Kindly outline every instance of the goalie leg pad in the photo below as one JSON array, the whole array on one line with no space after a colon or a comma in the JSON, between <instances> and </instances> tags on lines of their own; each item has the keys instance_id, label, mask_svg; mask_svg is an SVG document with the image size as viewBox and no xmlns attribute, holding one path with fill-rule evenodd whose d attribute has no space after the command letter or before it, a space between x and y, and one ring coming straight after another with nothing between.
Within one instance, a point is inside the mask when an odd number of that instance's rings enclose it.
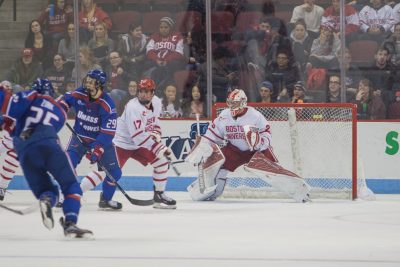
<instances>
[{"instance_id":1,"label":"goalie leg pad","mask_svg":"<svg viewBox=\"0 0 400 267\"><path fill-rule=\"evenodd\" d=\"M195 164L199 164L202 160L206 159L212 155L213 151L213 146L216 144L210 144L208 140L203 137L198 137L197 139L196 137L196 142L192 149L188 155L185 159L185 161L191 163Z\"/></svg>"},{"instance_id":2,"label":"goalie leg pad","mask_svg":"<svg viewBox=\"0 0 400 267\"><path fill-rule=\"evenodd\" d=\"M194 201L213 201L217 198L223 193L227 179L226 176L228 172L227 170L221 169L218 173L216 178L214 180L214 185L205 189L205 190L202 194L200 190L199 180L194 181L191 185L189 185L187 189L191 197Z\"/></svg>"},{"instance_id":3,"label":"goalie leg pad","mask_svg":"<svg viewBox=\"0 0 400 267\"><path fill-rule=\"evenodd\" d=\"M216 181L215 179L220 171L221 167L225 162L225 158L221 150L217 145L213 144L212 146L213 152L207 159L204 163L200 163L202 164L200 170L202 170L202 176L199 172L199 179L201 179L201 175L204 179L204 186L207 188L215 185Z\"/></svg>"},{"instance_id":4,"label":"goalie leg pad","mask_svg":"<svg viewBox=\"0 0 400 267\"><path fill-rule=\"evenodd\" d=\"M268 159L263 153L257 152L250 161L249 163L244 166L245 170L256 175L268 183L275 188L292 198L297 202L305 202L309 201L309 195L310 189L303 179L296 174L284 168L278 164Z\"/></svg>"}]
</instances>

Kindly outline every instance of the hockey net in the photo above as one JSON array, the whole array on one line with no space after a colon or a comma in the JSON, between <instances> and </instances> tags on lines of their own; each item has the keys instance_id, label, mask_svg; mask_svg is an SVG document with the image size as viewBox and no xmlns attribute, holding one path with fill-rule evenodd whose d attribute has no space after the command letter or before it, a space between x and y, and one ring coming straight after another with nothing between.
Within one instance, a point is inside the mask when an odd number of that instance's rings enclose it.
<instances>
[{"instance_id":1,"label":"hockey net","mask_svg":"<svg viewBox=\"0 0 400 267\"><path fill-rule=\"evenodd\" d=\"M253 107L264 115L271 127L272 141L274 152L282 166L304 178L311 188L311 198L334 198L355 199L362 194L374 194L366 187L365 178L357 174L357 143L356 106L352 104L271 104L252 104L247 104ZM228 183L224 191L224 197L257 198L285 197L274 189L261 178L253 177L242 169L239 169L229 175ZM213 118L217 117L222 110L226 108L226 104L215 104L213 111ZM363 173L362 169L359 173Z\"/></svg>"}]
</instances>

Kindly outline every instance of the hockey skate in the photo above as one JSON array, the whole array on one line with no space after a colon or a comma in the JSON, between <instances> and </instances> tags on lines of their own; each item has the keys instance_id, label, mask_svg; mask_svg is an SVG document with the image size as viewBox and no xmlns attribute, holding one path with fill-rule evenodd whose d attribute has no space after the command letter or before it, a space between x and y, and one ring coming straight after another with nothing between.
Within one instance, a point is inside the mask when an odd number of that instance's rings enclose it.
<instances>
[{"instance_id":1,"label":"hockey skate","mask_svg":"<svg viewBox=\"0 0 400 267\"><path fill-rule=\"evenodd\" d=\"M0 201L4 200L4 198L6 193L6 189L4 188L0 188Z\"/></svg>"},{"instance_id":2,"label":"hockey skate","mask_svg":"<svg viewBox=\"0 0 400 267\"><path fill-rule=\"evenodd\" d=\"M44 197L39 200L39 204L41 213L42 219L44 226L50 230L51 229L54 227L54 221L52 212L51 201L49 197Z\"/></svg>"},{"instance_id":3,"label":"hockey skate","mask_svg":"<svg viewBox=\"0 0 400 267\"><path fill-rule=\"evenodd\" d=\"M66 222L62 216L60 219L60 223L64 230L64 235L69 238L89 238L93 237L93 232L89 230L78 228L74 222L67 221Z\"/></svg>"},{"instance_id":4,"label":"hockey skate","mask_svg":"<svg viewBox=\"0 0 400 267\"><path fill-rule=\"evenodd\" d=\"M109 210L121 210L122 208L122 204L116 201L112 200L108 201L104 199L103 194L102 192L100 195L100 200L98 205L100 209Z\"/></svg>"},{"instance_id":5,"label":"hockey skate","mask_svg":"<svg viewBox=\"0 0 400 267\"><path fill-rule=\"evenodd\" d=\"M176 201L173 199L165 195L164 191L154 191L154 201L153 208L162 209L176 209Z\"/></svg>"}]
</instances>

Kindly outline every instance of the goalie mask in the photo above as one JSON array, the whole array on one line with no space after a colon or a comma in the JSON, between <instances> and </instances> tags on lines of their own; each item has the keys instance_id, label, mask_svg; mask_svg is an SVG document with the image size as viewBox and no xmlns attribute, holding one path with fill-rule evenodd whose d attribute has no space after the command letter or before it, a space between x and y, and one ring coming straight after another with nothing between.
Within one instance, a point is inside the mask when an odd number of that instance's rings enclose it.
<instances>
[{"instance_id":1,"label":"goalie mask","mask_svg":"<svg viewBox=\"0 0 400 267\"><path fill-rule=\"evenodd\" d=\"M106 73L100 70L96 69L89 71L83 81L82 87L86 90L88 97L92 100L94 100L100 97L106 85L106 79L107 81Z\"/></svg>"},{"instance_id":2,"label":"goalie mask","mask_svg":"<svg viewBox=\"0 0 400 267\"><path fill-rule=\"evenodd\" d=\"M156 85L154 81L152 79L148 78L145 78L141 79L138 85L138 97L137 95L139 102L143 105L148 105L151 101L154 95Z\"/></svg>"},{"instance_id":3,"label":"goalie mask","mask_svg":"<svg viewBox=\"0 0 400 267\"><path fill-rule=\"evenodd\" d=\"M243 90L239 89L236 89L229 93L227 100L227 104L231 112L232 117L236 117L244 113L247 106L247 97Z\"/></svg>"}]
</instances>

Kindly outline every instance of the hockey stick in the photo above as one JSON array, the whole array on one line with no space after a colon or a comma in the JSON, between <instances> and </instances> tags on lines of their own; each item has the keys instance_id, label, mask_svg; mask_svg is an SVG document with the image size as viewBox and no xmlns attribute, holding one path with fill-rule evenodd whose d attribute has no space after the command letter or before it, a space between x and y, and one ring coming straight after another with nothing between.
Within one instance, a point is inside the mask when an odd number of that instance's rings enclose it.
<instances>
[{"instance_id":1,"label":"hockey stick","mask_svg":"<svg viewBox=\"0 0 400 267\"><path fill-rule=\"evenodd\" d=\"M115 179L104 166L101 162L102 161L97 161L98 165L106 174L110 179L117 187L121 192L128 200L131 204L141 206L148 206L154 204L154 200L153 199L147 200L143 200L131 198L119 184ZM68 128L81 144L82 146L86 147L82 139L78 135L68 122L65 123Z\"/></svg>"},{"instance_id":2,"label":"hockey stick","mask_svg":"<svg viewBox=\"0 0 400 267\"><path fill-rule=\"evenodd\" d=\"M172 159L170 155L166 157L168 158L167 159L169 163L169 166L171 166L173 171L174 171L177 176L180 176L181 174L179 170L174 166L174 163L172 163Z\"/></svg>"},{"instance_id":3,"label":"hockey stick","mask_svg":"<svg viewBox=\"0 0 400 267\"><path fill-rule=\"evenodd\" d=\"M203 168L203 157L198 165L198 173L199 189L201 194L203 194L206 188L205 185L204 175ZM199 138L201 138L200 129L200 114L198 113L195 114L196 118L197 136Z\"/></svg>"},{"instance_id":4,"label":"hockey stick","mask_svg":"<svg viewBox=\"0 0 400 267\"><path fill-rule=\"evenodd\" d=\"M37 210L39 206L38 207L37 203L25 208L20 210L18 209L11 208L2 204L0 204L0 207L7 210L19 215L25 215L33 212Z\"/></svg>"}]
</instances>

